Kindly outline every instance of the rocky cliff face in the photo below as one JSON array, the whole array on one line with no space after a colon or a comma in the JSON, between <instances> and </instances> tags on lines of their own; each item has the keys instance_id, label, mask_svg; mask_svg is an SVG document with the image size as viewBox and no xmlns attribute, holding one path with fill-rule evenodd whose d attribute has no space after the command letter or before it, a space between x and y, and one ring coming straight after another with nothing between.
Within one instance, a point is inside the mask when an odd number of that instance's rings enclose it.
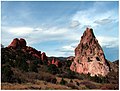
<instances>
[{"instance_id":1,"label":"rocky cliff face","mask_svg":"<svg viewBox=\"0 0 120 91\"><path fill-rule=\"evenodd\" d=\"M87 28L85 32L84 31L82 38L81 36L81 40L77 47L75 49L75 58L70 67L71 70L76 72L81 73L87 74L90 73L92 77L93 76L96 75L100 75L104 76L108 74L109 70L109 67L107 65L107 59L106 61L104 53L101 47L98 42L98 41L95 36L93 32L93 29L91 29Z\"/></svg>"}]
</instances>

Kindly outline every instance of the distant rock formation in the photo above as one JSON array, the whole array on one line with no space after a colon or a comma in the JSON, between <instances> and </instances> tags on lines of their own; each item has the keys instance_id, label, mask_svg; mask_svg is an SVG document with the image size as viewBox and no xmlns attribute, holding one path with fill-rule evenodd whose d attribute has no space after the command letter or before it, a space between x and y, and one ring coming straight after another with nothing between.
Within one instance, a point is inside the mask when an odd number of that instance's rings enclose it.
<instances>
[{"instance_id":1,"label":"distant rock formation","mask_svg":"<svg viewBox=\"0 0 120 91\"><path fill-rule=\"evenodd\" d=\"M42 61L46 61L47 59L46 53L44 51L41 55L41 59Z\"/></svg>"},{"instance_id":2,"label":"distant rock formation","mask_svg":"<svg viewBox=\"0 0 120 91\"><path fill-rule=\"evenodd\" d=\"M48 65L53 64L57 66L55 67L61 67L62 65L62 63L60 62L61 61L53 57L51 61L49 59L48 64Z\"/></svg>"},{"instance_id":3,"label":"distant rock formation","mask_svg":"<svg viewBox=\"0 0 120 91\"><path fill-rule=\"evenodd\" d=\"M23 52L27 52L33 56L36 57L42 61L47 61L47 57L45 52L44 51L41 55L41 51L39 51L34 48L27 46L27 43L25 39L21 38L20 39L16 38L14 39L13 40L8 47L9 48L17 49L18 48L22 49Z\"/></svg>"},{"instance_id":4,"label":"distant rock formation","mask_svg":"<svg viewBox=\"0 0 120 91\"><path fill-rule=\"evenodd\" d=\"M106 76L108 74L109 70L109 66L107 64L107 59L106 61L104 53L101 47L98 42L98 41L95 36L93 32L93 29L87 28L86 29L85 33L84 31L82 38L81 36L81 40L77 47L75 49L75 58L70 67L71 70L76 72L86 74L90 73L91 76L98 75Z\"/></svg>"},{"instance_id":5,"label":"distant rock formation","mask_svg":"<svg viewBox=\"0 0 120 91\"><path fill-rule=\"evenodd\" d=\"M73 56L69 56L69 58L68 56L66 60L71 61L73 61L75 57Z\"/></svg>"},{"instance_id":6,"label":"distant rock formation","mask_svg":"<svg viewBox=\"0 0 120 91\"><path fill-rule=\"evenodd\" d=\"M12 47L13 48L20 48L21 46L21 44L18 38L15 38L8 47L8 48Z\"/></svg>"}]
</instances>

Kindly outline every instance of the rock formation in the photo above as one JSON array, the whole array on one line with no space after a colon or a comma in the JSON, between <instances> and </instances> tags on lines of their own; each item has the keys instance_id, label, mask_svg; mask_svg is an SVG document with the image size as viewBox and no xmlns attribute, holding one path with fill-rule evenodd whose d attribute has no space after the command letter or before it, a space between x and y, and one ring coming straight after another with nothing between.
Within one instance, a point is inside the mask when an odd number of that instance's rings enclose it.
<instances>
[{"instance_id":1,"label":"rock formation","mask_svg":"<svg viewBox=\"0 0 120 91\"><path fill-rule=\"evenodd\" d=\"M51 62L49 59L48 64L48 65L53 64L57 66L55 67L61 67L62 65L62 63L60 62L61 61L55 58L52 58Z\"/></svg>"},{"instance_id":2,"label":"rock formation","mask_svg":"<svg viewBox=\"0 0 120 91\"><path fill-rule=\"evenodd\" d=\"M75 49L75 58L70 67L71 70L76 72L79 73L88 74L89 72L91 76L97 75L101 75L104 76L108 74L109 70L109 68L107 64L107 59L106 61L104 53L103 51L97 40L95 36L94 37L93 29L91 29L87 28L85 32L84 32L82 37L81 38L80 44L78 44L78 45Z\"/></svg>"},{"instance_id":3,"label":"rock formation","mask_svg":"<svg viewBox=\"0 0 120 91\"><path fill-rule=\"evenodd\" d=\"M20 43L19 39L17 38L15 38L8 47L8 48L12 47L13 48L19 48L21 46Z\"/></svg>"},{"instance_id":4,"label":"rock formation","mask_svg":"<svg viewBox=\"0 0 120 91\"><path fill-rule=\"evenodd\" d=\"M39 51L34 48L27 46L26 47L27 44L25 39L21 38L20 39L16 38L15 38L8 47L8 48L12 48L15 49L19 48L24 52L26 52L30 54L35 57L36 57L42 61L47 61L47 57L44 51L41 55L41 51Z\"/></svg>"},{"instance_id":5,"label":"rock formation","mask_svg":"<svg viewBox=\"0 0 120 91\"><path fill-rule=\"evenodd\" d=\"M46 53L44 51L41 55L41 59L42 61L46 61L47 59Z\"/></svg>"},{"instance_id":6,"label":"rock formation","mask_svg":"<svg viewBox=\"0 0 120 91\"><path fill-rule=\"evenodd\" d=\"M20 41L19 39L21 47L26 47L26 43L25 39L21 38L20 37Z\"/></svg>"}]
</instances>

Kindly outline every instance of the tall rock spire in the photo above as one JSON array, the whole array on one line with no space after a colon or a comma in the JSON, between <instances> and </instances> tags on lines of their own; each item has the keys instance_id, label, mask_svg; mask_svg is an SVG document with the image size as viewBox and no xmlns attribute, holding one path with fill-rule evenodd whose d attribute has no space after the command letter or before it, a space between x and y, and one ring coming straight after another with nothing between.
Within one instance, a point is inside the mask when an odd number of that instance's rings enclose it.
<instances>
[{"instance_id":1,"label":"tall rock spire","mask_svg":"<svg viewBox=\"0 0 120 91\"><path fill-rule=\"evenodd\" d=\"M77 73L82 73L86 74L90 73L92 77L93 76L96 75L100 75L104 76L107 75L108 71L109 73L109 66L108 68L104 53L101 46L99 45L98 41L95 36L93 32L93 29L87 28L86 27L85 33L84 31L82 38L81 36L81 40L77 47L75 49L75 57L74 61L70 67L71 70L74 71L79 72Z\"/></svg>"}]
</instances>

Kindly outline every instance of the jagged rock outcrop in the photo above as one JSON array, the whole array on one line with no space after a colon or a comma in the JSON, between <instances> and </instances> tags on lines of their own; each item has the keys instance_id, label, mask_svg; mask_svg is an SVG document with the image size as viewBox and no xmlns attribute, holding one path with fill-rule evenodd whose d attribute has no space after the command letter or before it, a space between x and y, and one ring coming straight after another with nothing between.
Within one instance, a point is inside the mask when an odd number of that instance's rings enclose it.
<instances>
[{"instance_id":1,"label":"jagged rock outcrop","mask_svg":"<svg viewBox=\"0 0 120 91\"><path fill-rule=\"evenodd\" d=\"M36 49L29 46L27 46L26 40L22 38L18 39L19 38L17 38L13 39L13 41L11 43L8 47L8 48L12 48L15 49L19 48L24 52L26 52L32 55L33 56L38 58L42 61L47 61L47 57L44 51L41 55L41 51L36 50Z\"/></svg>"},{"instance_id":2,"label":"jagged rock outcrop","mask_svg":"<svg viewBox=\"0 0 120 91\"><path fill-rule=\"evenodd\" d=\"M12 47L13 48L17 48L21 47L20 42L18 38L15 38L8 47L8 48Z\"/></svg>"},{"instance_id":3,"label":"jagged rock outcrop","mask_svg":"<svg viewBox=\"0 0 120 91\"><path fill-rule=\"evenodd\" d=\"M47 59L46 53L44 51L41 55L41 59L42 61L46 61Z\"/></svg>"},{"instance_id":4,"label":"jagged rock outcrop","mask_svg":"<svg viewBox=\"0 0 120 91\"><path fill-rule=\"evenodd\" d=\"M52 58L51 62L49 59L48 64L48 65L53 64L57 66L55 67L61 67L62 65L62 63L60 62L61 61L55 58Z\"/></svg>"},{"instance_id":5,"label":"jagged rock outcrop","mask_svg":"<svg viewBox=\"0 0 120 91\"><path fill-rule=\"evenodd\" d=\"M60 61L54 58L52 60L52 64L56 65L57 67L61 67L62 65Z\"/></svg>"},{"instance_id":6,"label":"jagged rock outcrop","mask_svg":"<svg viewBox=\"0 0 120 91\"><path fill-rule=\"evenodd\" d=\"M91 76L97 75L101 75L104 76L108 74L109 70L109 66L107 64L107 59L106 61L104 53L101 47L98 42L98 41L94 35L93 30L94 29L91 29L87 28L85 32L84 32L82 37L81 38L80 44L78 44L78 45L75 49L75 58L70 67L71 70L76 72L86 74L90 73Z\"/></svg>"}]
</instances>

